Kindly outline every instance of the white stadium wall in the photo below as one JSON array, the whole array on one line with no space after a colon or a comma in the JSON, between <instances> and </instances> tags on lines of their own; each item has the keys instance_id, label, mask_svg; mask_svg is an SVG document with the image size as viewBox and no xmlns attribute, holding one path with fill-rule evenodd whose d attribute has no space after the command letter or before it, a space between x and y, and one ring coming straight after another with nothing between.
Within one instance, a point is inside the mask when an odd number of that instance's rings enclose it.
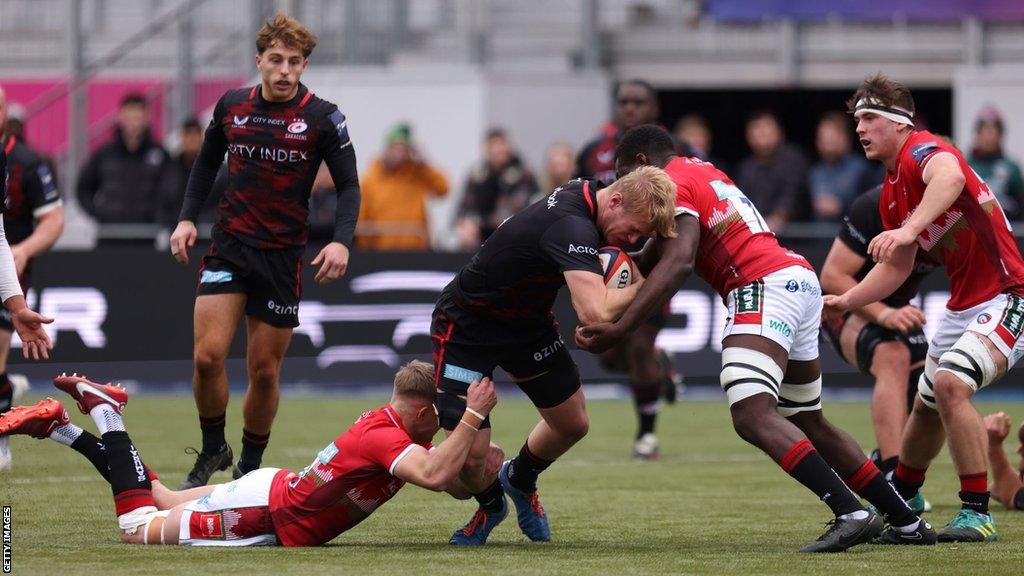
<instances>
[{"instance_id":1,"label":"white stadium wall","mask_svg":"<svg viewBox=\"0 0 1024 576\"><path fill-rule=\"evenodd\" d=\"M483 134L491 126L505 126L530 167L539 172L548 144L563 140L577 147L593 136L610 114L610 82L604 74L502 74L495 71L483 72L471 66L432 66L373 68L311 67L302 80L317 94L338 104L349 119L349 130L356 148L360 171L364 171L381 150L384 136L396 123L406 121L413 126L415 140L429 161L442 169L449 178L451 191L447 199L431 203L432 237L438 247L450 247L450 223L462 192L462 185L470 168L481 156Z\"/></svg>"}]
</instances>

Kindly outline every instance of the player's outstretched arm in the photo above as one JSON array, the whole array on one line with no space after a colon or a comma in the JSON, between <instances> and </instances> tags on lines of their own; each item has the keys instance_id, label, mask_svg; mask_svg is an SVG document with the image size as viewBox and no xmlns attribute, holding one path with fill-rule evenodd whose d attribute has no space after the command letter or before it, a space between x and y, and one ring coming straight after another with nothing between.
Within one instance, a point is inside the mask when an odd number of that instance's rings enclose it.
<instances>
[{"instance_id":1,"label":"player's outstretched arm","mask_svg":"<svg viewBox=\"0 0 1024 576\"><path fill-rule=\"evenodd\" d=\"M606 322L578 329L576 335L577 345L586 350L597 353L608 349L627 334L635 329L678 291L692 273L695 263L700 231L698 219L688 213L676 217L677 237L669 239L659 238L657 244L659 259L619 319L615 323Z\"/></svg>"},{"instance_id":2,"label":"player's outstretched arm","mask_svg":"<svg viewBox=\"0 0 1024 576\"><path fill-rule=\"evenodd\" d=\"M834 315L841 314L849 310L859 309L870 303L876 302L888 296L906 281L912 271L917 248L916 244L912 243L895 248L892 259L876 264L862 281L845 293L840 295L824 295L825 315Z\"/></svg>"},{"instance_id":3,"label":"player's outstretched arm","mask_svg":"<svg viewBox=\"0 0 1024 576\"><path fill-rule=\"evenodd\" d=\"M925 228L933 222L951 206L963 190L966 179L955 157L950 154L940 152L929 161L924 170L922 178L926 186L921 202L904 224L900 228L886 231L873 238L869 246L869 253L876 262L884 262L892 258L896 248L913 243Z\"/></svg>"},{"instance_id":4,"label":"player's outstretched arm","mask_svg":"<svg viewBox=\"0 0 1024 576\"><path fill-rule=\"evenodd\" d=\"M53 348L51 341L41 324L54 322L52 318L47 318L29 309L21 289L12 252L5 235L1 218L0 220L0 299L11 314L14 327L23 343L23 357L39 360L48 358L48 351Z\"/></svg>"},{"instance_id":5,"label":"player's outstretched arm","mask_svg":"<svg viewBox=\"0 0 1024 576\"><path fill-rule=\"evenodd\" d=\"M1014 496L1024 485L1017 471L1012 468L1005 453L1003 442L1007 436L1012 426L1010 419L1003 411L985 416L984 421L988 438L988 453L992 471L993 481L991 492L995 499L1011 510L1014 506Z\"/></svg>"},{"instance_id":6,"label":"player's outstretched arm","mask_svg":"<svg viewBox=\"0 0 1024 576\"><path fill-rule=\"evenodd\" d=\"M447 438L435 449L429 452L421 447L416 448L398 462L393 472L395 476L405 481L436 492L446 490L462 468L481 424L498 401L493 383L488 377L480 381L474 382L469 386L466 399L467 408L459 424Z\"/></svg>"},{"instance_id":7,"label":"player's outstretched arm","mask_svg":"<svg viewBox=\"0 0 1024 576\"><path fill-rule=\"evenodd\" d=\"M841 240L836 238L821 270L821 287L824 292L832 294L843 294L858 284L856 275L867 259L851 249ZM853 313L872 323L905 333L924 324L925 320L924 314L916 307L908 306L897 309L880 302L873 302L854 310Z\"/></svg>"}]
</instances>

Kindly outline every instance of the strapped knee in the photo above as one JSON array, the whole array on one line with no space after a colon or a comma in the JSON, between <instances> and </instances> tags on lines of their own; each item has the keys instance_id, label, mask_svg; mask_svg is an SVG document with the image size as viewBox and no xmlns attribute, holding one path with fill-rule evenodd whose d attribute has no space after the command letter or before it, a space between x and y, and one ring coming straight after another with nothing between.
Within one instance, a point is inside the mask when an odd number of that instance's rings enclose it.
<instances>
[{"instance_id":1,"label":"strapped knee","mask_svg":"<svg viewBox=\"0 0 1024 576\"><path fill-rule=\"evenodd\" d=\"M783 371L770 356L760 352L740 347L729 347L722 350L722 357L723 367L720 376L720 385L725 392L730 406L747 398L762 393L769 393L778 400L779 394L779 388L783 375Z\"/></svg>"},{"instance_id":2,"label":"strapped knee","mask_svg":"<svg viewBox=\"0 0 1024 576\"><path fill-rule=\"evenodd\" d=\"M162 520L159 525L158 530L159 528L160 544L164 545L164 525L171 510L162 510L150 514L143 527L143 545L150 545L150 525L158 518Z\"/></svg>"},{"instance_id":3,"label":"strapped knee","mask_svg":"<svg viewBox=\"0 0 1024 576\"><path fill-rule=\"evenodd\" d=\"M954 345L951 349L944 353L939 359L937 370L949 372L965 383L975 392L991 383L998 376L998 369L990 351L983 341L977 336L969 332L963 335Z\"/></svg>"},{"instance_id":4,"label":"strapped knee","mask_svg":"<svg viewBox=\"0 0 1024 576\"><path fill-rule=\"evenodd\" d=\"M811 382L801 384L783 383L780 392L778 406L778 412L784 417L788 418L800 412L815 411L822 410L821 400L822 378L819 374L817 379Z\"/></svg>"},{"instance_id":5,"label":"strapped knee","mask_svg":"<svg viewBox=\"0 0 1024 576\"><path fill-rule=\"evenodd\" d=\"M937 411L934 389L934 382L935 374L938 368L938 364L930 355L926 359L924 369L918 381L918 395L926 406Z\"/></svg>"}]
</instances>

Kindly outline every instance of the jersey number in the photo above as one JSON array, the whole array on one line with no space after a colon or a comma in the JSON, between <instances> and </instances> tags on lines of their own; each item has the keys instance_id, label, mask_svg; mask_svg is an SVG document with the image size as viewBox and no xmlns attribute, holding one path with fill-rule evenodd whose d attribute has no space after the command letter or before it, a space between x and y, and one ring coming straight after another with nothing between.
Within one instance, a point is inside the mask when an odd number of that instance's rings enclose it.
<instances>
[{"instance_id":1,"label":"jersey number","mask_svg":"<svg viewBox=\"0 0 1024 576\"><path fill-rule=\"evenodd\" d=\"M752 202L748 199L738 187L720 180L714 180L709 183L716 193L719 201L728 201L740 216L752 233L771 233L768 225Z\"/></svg>"}]
</instances>

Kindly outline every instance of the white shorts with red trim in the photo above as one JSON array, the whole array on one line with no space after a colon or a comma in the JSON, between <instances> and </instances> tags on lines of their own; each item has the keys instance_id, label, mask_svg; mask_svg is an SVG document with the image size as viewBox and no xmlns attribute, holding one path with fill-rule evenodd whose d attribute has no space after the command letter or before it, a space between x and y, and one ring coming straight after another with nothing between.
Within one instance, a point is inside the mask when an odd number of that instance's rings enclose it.
<instances>
[{"instance_id":1,"label":"white shorts with red trim","mask_svg":"<svg viewBox=\"0 0 1024 576\"><path fill-rule=\"evenodd\" d=\"M952 348L966 331L974 332L988 338L1008 360L1007 370L1011 369L1024 354L1024 297L1011 294L1000 293L988 301L962 311L945 310L943 317L929 344L928 355L933 358L937 358Z\"/></svg>"},{"instance_id":2,"label":"white shorts with red trim","mask_svg":"<svg viewBox=\"0 0 1024 576\"><path fill-rule=\"evenodd\" d=\"M186 505L179 528L179 544L187 546L256 546L277 545L278 541L270 518L269 495L272 481L279 468L261 468L229 483L219 485L209 494Z\"/></svg>"},{"instance_id":3,"label":"white shorts with red trim","mask_svg":"<svg viewBox=\"0 0 1024 576\"><path fill-rule=\"evenodd\" d=\"M735 289L727 294L725 303L728 313L722 339L735 334L752 334L766 337L786 349L792 361L810 361L818 358L818 334L820 326L822 307L821 289L814 272L802 266L792 266L772 273L752 283Z\"/></svg>"}]
</instances>

